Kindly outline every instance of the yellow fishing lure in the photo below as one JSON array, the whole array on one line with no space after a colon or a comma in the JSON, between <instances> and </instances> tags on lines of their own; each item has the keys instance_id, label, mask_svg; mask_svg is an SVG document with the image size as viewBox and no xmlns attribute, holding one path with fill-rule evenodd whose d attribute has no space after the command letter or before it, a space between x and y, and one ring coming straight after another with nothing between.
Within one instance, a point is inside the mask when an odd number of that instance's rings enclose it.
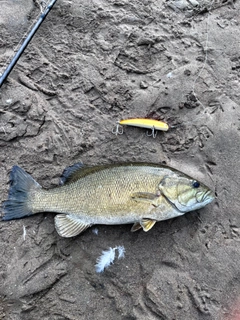
<instances>
[{"instance_id":1,"label":"yellow fishing lure","mask_svg":"<svg viewBox=\"0 0 240 320\"><path fill-rule=\"evenodd\" d=\"M134 119L130 119L120 120L119 123L121 125L125 125L141 127L149 129L161 130L162 131L167 131L169 128L168 124L162 121L152 119L138 118L132 118Z\"/></svg>"}]
</instances>

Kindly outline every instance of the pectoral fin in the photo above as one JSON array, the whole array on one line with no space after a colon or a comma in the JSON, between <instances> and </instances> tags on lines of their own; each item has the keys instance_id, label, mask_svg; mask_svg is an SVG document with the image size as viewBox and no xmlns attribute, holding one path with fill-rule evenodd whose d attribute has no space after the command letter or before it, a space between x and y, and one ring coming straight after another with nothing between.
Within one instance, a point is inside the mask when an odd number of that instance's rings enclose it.
<instances>
[{"instance_id":1,"label":"pectoral fin","mask_svg":"<svg viewBox=\"0 0 240 320\"><path fill-rule=\"evenodd\" d=\"M59 214L54 217L55 222L55 226L57 231L60 236L68 238L71 237L75 236L79 234L92 225L86 224L85 224L78 219L77 217L65 214Z\"/></svg>"},{"instance_id":2,"label":"pectoral fin","mask_svg":"<svg viewBox=\"0 0 240 320\"><path fill-rule=\"evenodd\" d=\"M138 193L133 193L131 197L132 197L133 200L138 201L153 202L153 200L157 199L160 196L153 193L143 192L136 192Z\"/></svg>"},{"instance_id":3,"label":"pectoral fin","mask_svg":"<svg viewBox=\"0 0 240 320\"><path fill-rule=\"evenodd\" d=\"M156 220L147 219L143 219L139 222L134 223L134 224L131 229L131 232L134 232L142 228L146 232L148 231L155 225L156 221Z\"/></svg>"}]
</instances>

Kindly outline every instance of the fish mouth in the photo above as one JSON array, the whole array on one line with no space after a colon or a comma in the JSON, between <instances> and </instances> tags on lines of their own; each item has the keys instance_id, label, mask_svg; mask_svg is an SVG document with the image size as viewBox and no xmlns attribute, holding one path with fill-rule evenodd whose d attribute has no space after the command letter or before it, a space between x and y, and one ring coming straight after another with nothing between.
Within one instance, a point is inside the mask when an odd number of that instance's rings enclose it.
<instances>
[{"instance_id":1,"label":"fish mouth","mask_svg":"<svg viewBox=\"0 0 240 320\"><path fill-rule=\"evenodd\" d=\"M196 196L197 203L201 204L200 205L200 208L212 202L215 198L215 196L212 190L208 190L203 194L202 194L199 192ZM177 211L181 213L186 213L186 210L182 210L174 203L167 197L162 193L162 195L171 206Z\"/></svg>"},{"instance_id":2,"label":"fish mouth","mask_svg":"<svg viewBox=\"0 0 240 320\"><path fill-rule=\"evenodd\" d=\"M210 202L215 198L214 194L212 190L209 190L205 192L202 196L198 196L198 193L196 196L197 202L205 202L209 203Z\"/></svg>"}]
</instances>

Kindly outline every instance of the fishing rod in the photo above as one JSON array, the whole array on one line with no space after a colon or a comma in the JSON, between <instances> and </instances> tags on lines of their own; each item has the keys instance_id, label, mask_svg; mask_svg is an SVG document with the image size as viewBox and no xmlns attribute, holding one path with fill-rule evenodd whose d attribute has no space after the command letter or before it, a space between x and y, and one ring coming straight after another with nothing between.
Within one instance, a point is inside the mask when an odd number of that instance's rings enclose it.
<instances>
[{"instance_id":1,"label":"fishing rod","mask_svg":"<svg viewBox=\"0 0 240 320\"><path fill-rule=\"evenodd\" d=\"M12 60L9 64L7 68L1 76L0 79L0 88L10 73L13 68L31 40L34 35L54 5L57 0L52 0L45 10L41 15L36 23L33 27L21 46L15 55Z\"/></svg>"}]
</instances>

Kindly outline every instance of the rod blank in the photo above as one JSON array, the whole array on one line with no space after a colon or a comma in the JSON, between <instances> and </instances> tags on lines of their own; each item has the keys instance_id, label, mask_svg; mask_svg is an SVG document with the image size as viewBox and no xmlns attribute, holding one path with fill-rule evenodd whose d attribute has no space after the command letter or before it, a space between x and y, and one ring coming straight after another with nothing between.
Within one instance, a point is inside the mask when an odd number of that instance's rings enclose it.
<instances>
[{"instance_id":1,"label":"rod blank","mask_svg":"<svg viewBox=\"0 0 240 320\"><path fill-rule=\"evenodd\" d=\"M25 40L24 41L20 48L15 55L10 63L7 68L1 76L0 79L0 89L2 85L7 78L13 68L24 51L34 35L50 11L57 0L52 0L45 10L41 15L35 25L34 25L32 29Z\"/></svg>"}]
</instances>

